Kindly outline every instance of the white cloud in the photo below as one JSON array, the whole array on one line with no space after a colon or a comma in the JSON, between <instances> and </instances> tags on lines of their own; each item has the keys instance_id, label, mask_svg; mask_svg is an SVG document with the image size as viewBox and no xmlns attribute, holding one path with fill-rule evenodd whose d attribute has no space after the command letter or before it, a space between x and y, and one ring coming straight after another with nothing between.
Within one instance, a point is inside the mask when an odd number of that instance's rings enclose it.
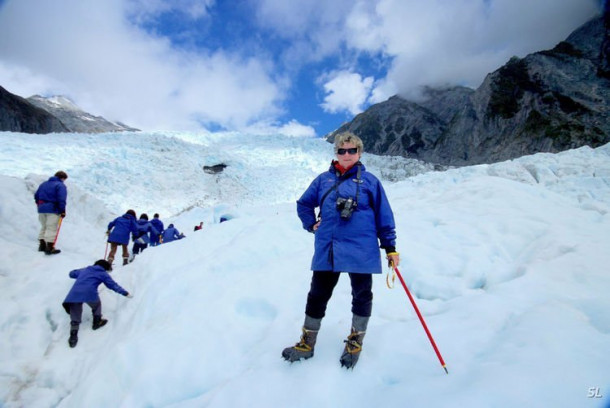
<instances>
[{"instance_id":1,"label":"white cloud","mask_svg":"<svg viewBox=\"0 0 610 408\"><path fill-rule=\"evenodd\" d=\"M304 125L295 120L291 120L279 128L279 132L282 134L295 137L315 137L316 135L315 129L310 126Z\"/></svg>"},{"instance_id":2,"label":"white cloud","mask_svg":"<svg viewBox=\"0 0 610 408\"><path fill-rule=\"evenodd\" d=\"M209 16L209 9L214 6L216 0L174 0L170 1L164 0L129 0L125 5L129 15L137 21L146 21L153 20L163 13L173 13L178 12L192 19L198 19Z\"/></svg>"},{"instance_id":3,"label":"white cloud","mask_svg":"<svg viewBox=\"0 0 610 408\"><path fill-rule=\"evenodd\" d=\"M397 94L398 92L393 82L383 79L375 83L373 88L367 101L368 103L373 104L379 103L384 101L388 99L392 96Z\"/></svg>"},{"instance_id":4,"label":"white cloud","mask_svg":"<svg viewBox=\"0 0 610 408\"><path fill-rule=\"evenodd\" d=\"M261 121L240 129L241 132L253 135L279 135L277 134L293 137L316 137L317 135L315 129L311 126L305 125L293 119L286 122L288 123L281 124L275 121Z\"/></svg>"},{"instance_id":5,"label":"white cloud","mask_svg":"<svg viewBox=\"0 0 610 408\"><path fill-rule=\"evenodd\" d=\"M325 75L315 83L326 95L320 107L327 112L348 112L356 115L370 103L380 102L395 94L414 97L422 85L456 84L477 87L488 73L498 68L514 55L520 56L553 46L598 12L598 0L457 0L449 2L444 0L304 0L298 3L279 0L247 0L239 5L240 16L261 31L248 32L249 38L237 39L229 52L217 46L206 50L206 38L179 38L191 48L178 50L169 38L161 37L154 28L162 16L181 16L186 24L207 26L213 19L235 17L221 14L214 0L54 0L5 0L0 7L0 84L10 91L27 97L35 93L66 94L85 110L144 129L196 130L203 124L213 124L233 129L242 129L256 123L277 123L277 118L286 116L285 100L291 95L304 95L292 87L302 86L296 78L305 69L317 76L322 72L335 72L332 76ZM180 27L180 36L192 36L193 30Z\"/></svg>"},{"instance_id":6,"label":"white cloud","mask_svg":"<svg viewBox=\"0 0 610 408\"><path fill-rule=\"evenodd\" d=\"M369 77L363 78L360 74L348 71L340 71L331 74L320 79L323 83L323 87L326 94L324 101L321 105L326 112L335 113L346 111L354 115L362 112L362 107L368 98L370 92L373 85L373 77Z\"/></svg>"},{"instance_id":7,"label":"white cloud","mask_svg":"<svg viewBox=\"0 0 610 408\"><path fill-rule=\"evenodd\" d=\"M264 61L225 53L221 50L214 53L190 53L174 49L167 39L152 36L127 22L123 1L61 0L50 2L39 0L7 0L0 10L0 61L5 67L0 82L14 93L31 92L30 77L45 83L40 87L51 93L66 93L85 110L144 129L196 130L203 123L213 122L229 128L238 128L269 116L274 117L282 110L278 107L283 99L283 84L273 80L271 67ZM10 71L21 75L3 76Z\"/></svg>"},{"instance_id":8,"label":"white cloud","mask_svg":"<svg viewBox=\"0 0 610 408\"><path fill-rule=\"evenodd\" d=\"M337 55L340 51L345 31L344 26L345 18L353 6L353 0L306 0L295 2L280 0L251 0L256 11L255 15L258 26L265 30L268 30L288 41L286 48L282 50L284 62L288 65L296 65L300 67L307 63L320 61L324 58Z\"/></svg>"},{"instance_id":9,"label":"white cloud","mask_svg":"<svg viewBox=\"0 0 610 408\"><path fill-rule=\"evenodd\" d=\"M414 0L380 0L366 9L357 3L347 20L345 38L351 48L372 53L377 52L393 57L393 63L386 78L378 78L379 85L387 89L375 93L384 94L391 88L404 95L415 95L422 85L435 85L456 84L478 87L486 74L498 68L515 55L521 56L544 49L551 48L581 24L594 16L598 10L597 0L564 0L560 2L549 0L492 0L486 1L458 0L450 2L439 0L422 1Z\"/></svg>"},{"instance_id":10,"label":"white cloud","mask_svg":"<svg viewBox=\"0 0 610 408\"><path fill-rule=\"evenodd\" d=\"M4 87L7 91L27 98L36 94L48 94L58 90L63 90L62 94L68 93L69 87L39 72L34 73L28 67L18 67L0 60L0 86Z\"/></svg>"},{"instance_id":11,"label":"white cloud","mask_svg":"<svg viewBox=\"0 0 610 408\"><path fill-rule=\"evenodd\" d=\"M322 0L309 0L297 3L278 0L256 1L259 24L285 39L292 40L292 45L285 53L287 60L302 66L332 56L339 66L325 66L326 72L338 69L355 72L365 72L358 63L358 57L382 56L392 62L386 74L378 73L375 78L375 88L370 91L369 103L380 102L397 93L415 98L422 86L466 85L477 88L487 74L500 67L514 55L521 56L554 46L578 26L594 16L599 10L598 0L536 0L457 0L449 2L442 0L384 0L327 2ZM363 89L368 86L354 76L350 78L346 76L318 82L326 95L322 108L329 112L348 111L355 114L360 111L364 103Z\"/></svg>"}]
</instances>

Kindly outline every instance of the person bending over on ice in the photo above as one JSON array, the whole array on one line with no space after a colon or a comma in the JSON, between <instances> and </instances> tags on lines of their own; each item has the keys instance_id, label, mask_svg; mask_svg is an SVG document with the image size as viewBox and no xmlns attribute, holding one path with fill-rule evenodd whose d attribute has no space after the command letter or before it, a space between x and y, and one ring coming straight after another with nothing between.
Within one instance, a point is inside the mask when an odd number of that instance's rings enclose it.
<instances>
[{"instance_id":1,"label":"person bending over on ice","mask_svg":"<svg viewBox=\"0 0 610 408\"><path fill-rule=\"evenodd\" d=\"M163 234L163 243L166 243L181 239L185 237L186 236L182 233L181 233L175 228L173 224L170 224Z\"/></svg>"},{"instance_id":2,"label":"person bending over on ice","mask_svg":"<svg viewBox=\"0 0 610 408\"><path fill-rule=\"evenodd\" d=\"M363 144L360 138L348 131L335 136L334 150L336 155L328 171L316 177L297 202L297 212L304 228L315 235L315 249L311 266L313 273L305 309L305 318L300 341L295 346L286 348L282 352L283 358L290 362L313 357L316 340L329 300L342 272L348 273L352 290L352 324L340 361L342 367L353 368L358 361L372 308L372 275L381 273L380 247L385 249L388 260L398 267L399 255L395 249L396 234L393 213L380 181L366 170L360 159L363 149ZM316 218L315 210L319 206L321 218Z\"/></svg>"},{"instance_id":3,"label":"person bending over on ice","mask_svg":"<svg viewBox=\"0 0 610 408\"><path fill-rule=\"evenodd\" d=\"M67 189L64 183L68 176L64 171L57 171L55 175L40 185L34 195L35 200L39 216L39 220L41 227L39 234L39 246L38 250L48 255L57 254L62 251L54 248L55 242L57 236L59 223L60 218L64 218L66 214Z\"/></svg>"},{"instance_id":4,"label":"person bending over on ice","mask_svg":"<svg viewBox=\"0 0 610 408\"><path fill-rule=\"evenodd\" d=\"M112 265L119 244L122 246L123 265L128 264L129 256L128 246L130 232L134 238L138 231L136 220L136 215L135 211L130 209L122 216L115 219L109 223L106 234L108 235L108 243L110 243L111 247L107 260Z\"/></svg>"},{"instance_id":5,"label":"person bending over on ice","mask_svg":"<svg viewBox=\"0 0 610 408\"><path fill-rule=\"evenodd\" d=\"M96 330L105 325L109 320L102 318L102 306L98 291L98 286L102 283L110 289L124 296L131 298L132 296L112 279L109 274L112 269L111 264L105 260L97 260L94 265L80 269L72 270L69 274L70 278L76 279L76 280L64 301L62 305L65 310L70 316L70 336L68 342L70 347L75 347L78 341L78 332L81 321L83 308L83 303L87 303L92 310L93 318L92 330Z\"/></svg>"}]
</instances>

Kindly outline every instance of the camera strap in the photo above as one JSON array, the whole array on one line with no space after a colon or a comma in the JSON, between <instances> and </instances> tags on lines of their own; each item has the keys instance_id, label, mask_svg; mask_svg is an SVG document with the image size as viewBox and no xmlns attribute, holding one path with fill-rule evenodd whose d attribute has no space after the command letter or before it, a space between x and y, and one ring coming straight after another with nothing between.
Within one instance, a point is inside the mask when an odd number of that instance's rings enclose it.
<instances>
[{"instance_id":1,"label":"camera strap","mask_svg":"<svg viewBox=\"0 0 610 408\"><path fill-rule=\"evenodd\" d=\"M358 164L357 176L355 181L357 184L355 201L356 207L358 203L359 188L361 183L361 166L362 165Z\"/></svg>"},{"instance_id":2,"label":"camera strap","mask_svg":"<svg viewBox=\"0 0 610 408\"><path fill-rule=\"evenodd\" d=\"M320 212L321 213L322 206L324 202L327 197L333 190L337 189L339 185L346 181L350 179L350 177L346 177L346 178L340 180L336 182L334 186L329 189L322 197L319 204ZM357 172L356 181L357 185L356 198L356 202L357 204L359 190L359 186L361 182L361 165L357 164L358 167ZM321 214L318 214L318 219L320 215Z\"/></svg>"}]
</instances>

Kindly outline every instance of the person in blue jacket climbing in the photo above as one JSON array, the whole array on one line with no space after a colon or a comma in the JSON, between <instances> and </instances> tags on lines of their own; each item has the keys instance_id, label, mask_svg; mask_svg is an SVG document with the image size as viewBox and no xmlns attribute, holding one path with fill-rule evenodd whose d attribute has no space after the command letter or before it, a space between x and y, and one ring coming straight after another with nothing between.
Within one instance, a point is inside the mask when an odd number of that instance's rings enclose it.
<instances>
[{"instance_id":1,"label":"person in blue jacket climbing","mask_svg":"<svg viewBox=\"0 0 610 408\"><path fill-rule=\"evenodd\" d=\"M107 288L127 297L133 297L129 293L112 279L109 274L112 269L111 264L107 261L102 259L97 261L92 265L84 268L72 270L69 274L69 277L76 280L62 304L63 308L71 316L70 328L69 347L75 347L78 341L78 332L82 317L83 303L86 303L91 308L93 316L92 330L96 330L104 326L109 320L102 318L102 306L98 291L99 285L103 283Z\"/></svg>"},{"instance_id":2,"label":"person in blue jacket climbing","mask_svg":"<svg viewBox=\"0 0 610 408\"><path fill-rule=\"evenodd\" d=\"M110 264L112 264L119 244L122 246L123 265L128 264L129 256L128 248L130 232L134 238L138 231L136 220L136 214L134 210L130 209L122 216L115 219L108 224L107 231L108 238L107 242L110 244L111 248L107 259Z\"/></svg>"},{"instance_id":3,"label":"person in blue jacket climbing","mask_svg":"<svg viewBox=\"0 0 610 408\"><path fill-rule=\"evenodd\" d=\"M150 244L149 232L151 236L158 236L160 234L154 226L148 220L148 215L145 213L141 213L140 218L136 221L137 227L137 233L133 237L134 243L132 249L132 256L130 261L133 261L138 254L148 247L149 242Z\"/></svg>"},{"instance_id":4,"label":"person in blue jacket climbing","mask_svg":"<svg viewBox=\"0 0 610 408\"><path fill-rule=\"evenodd\" d=\"M380 181L366 170L360 159L363 152L363 141L353 133L345 132L335 136L334 147L336 157L328 171L317 176L297 202L297 212L304 229L315 234L314 254L311 265L313 273L305 309L305 318L300 341L294 346L285 348L282 353L283 358L290 362L312 357L319 329L334 288L342 272L348 273L352 289L352 317L351 328L340 361L342 367L353 368L358 361L372 308L372 274L382 273L380 247L385 250L387 260L397 266L400 260L396 248L396 236L393 212ZM316 207L320 210L318 218L315 213Z\"/></svg>"}]
</instances>

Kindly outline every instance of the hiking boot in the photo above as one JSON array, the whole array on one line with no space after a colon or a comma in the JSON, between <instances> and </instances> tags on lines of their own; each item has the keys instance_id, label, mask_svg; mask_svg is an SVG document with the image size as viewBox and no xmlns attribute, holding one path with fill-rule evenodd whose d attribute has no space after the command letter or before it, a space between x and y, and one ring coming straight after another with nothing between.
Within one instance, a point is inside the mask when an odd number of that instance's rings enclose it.
<instances>
[{"instance_id":1,"label":"hiking boot","mask_svg":"<svg viewBox=\"0 0 610 408\"><path fill-rule=\"evenodd\" d=\"M96 330L104 326L109 321L106 319L104 319L100 316L94 316L92 327L93 330Z\"/></svg>"},{"instance_id":2,"label":"hiking boot","mask_svg":"<svg viewBox=\"0 0 610 408\"><path fill-rule=\"evenodd\" d=\"M352 319L352 325L350 334L345 342L345 347L340 359L341 366L349 369L354 367L358 361L362 346L363 339L366 333L369 317L361 316L353 314Z\"/></svg>"},{"instance_id":3,"label":"hiking boot","mask_svg":"<svg viewBox=\"0 0 610 408\"><path fill-rule=\"evenodd\" d=\"M60 253L62 251L54 248L54 243L46 242L45 254L47 255L51 255Z\"/></svg>"},{"instance_id":4,"label":"hiking boot","mask_svg":"<svg viewBox=\"0 0 610 408\"><path fill-rule=\"evenodd\" d=\"M46 250L46 242L44 240L40 239L39 242L39 246L38 251L41 252L45 252Z\"/></svg>"},{"instance_id":5,"label":"hiking boot","mask_svg":"<svg viewBox=\"0 0 610 408\"><path fill-rule=\"evenodd\" d=\"M78 329L71 329L70 334L70 336L68 342L70 347L73 348L75 347L78 341L78 335L77 337L78 331Z\"/></svg>"},{"instance_id":6,"label":"hiking boot","mask_svg":"<svg viewBox=\"0 0 610 408\"><path fill-rule=\"evenodd\" d=\"M359 358L360 353L362 349L362 343L366 332L360 332L352 328L351 332L347 339L348 340L344 340L345 344L344 350L341 356L340 361L342 367L349 369L353 369L357 362Z\"/></svg>"},{"instance_id":7,"label":"hiking boot","mask_svg":"<svg viewBox=\"0 0 610 408\"><path fill-rule=\"evenodd\" d=\"M318 334L318 330L309 330L304 327L302 329L302 334L299 342L292 347L285 348L282 353L282 357L287 361L291 362L298 361L302 359L307 359L313 357L314 353L314 348Z\"/></svg>"},{"instance_id":8,"label":"hiking boot","mask_svg":"<svg viewBox=\"0 0 610 408\"><path fill-rule=\"evenodd\" d=\"M128 265L129 261L129 258L128 257L124 257L123 260L123 265Z\"/></svg>"},{"instance_id":9,"label":"hiking boot","mask_svg":"<svg viewBox=\"0 0 610 408\"><path fill-rule=\"evenodd\" d=\"M283 350L282 355L285 360L292 362L313 357L314 352L314 348L319 330L321 326L321 318L313 318L306 314L304 323L302 329L302 335L300 341L295 346L286 348Z\"/></svg>"}]
</instances>

